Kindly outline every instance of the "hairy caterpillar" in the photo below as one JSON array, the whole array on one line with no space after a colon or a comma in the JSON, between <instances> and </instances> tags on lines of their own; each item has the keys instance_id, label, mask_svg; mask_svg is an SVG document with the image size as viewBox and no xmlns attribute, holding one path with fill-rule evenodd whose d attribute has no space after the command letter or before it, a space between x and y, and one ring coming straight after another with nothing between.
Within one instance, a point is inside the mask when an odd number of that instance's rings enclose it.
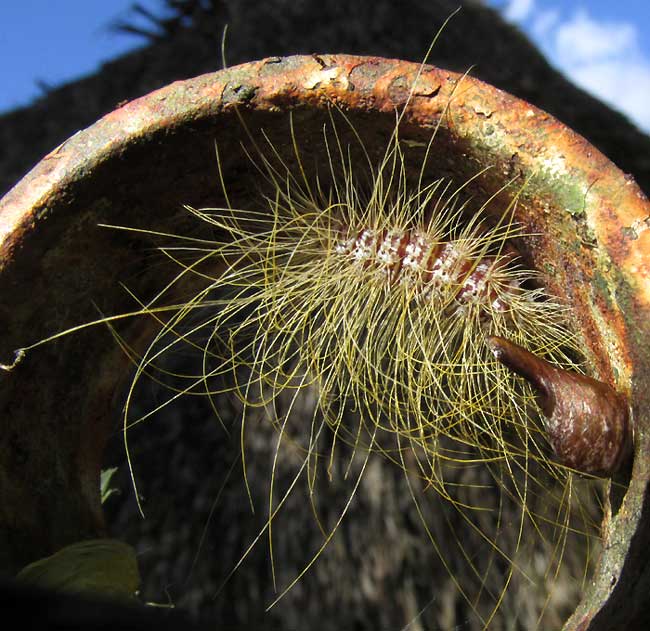
<instances>
[{"instance_id":1,"label":"hairy caterpillar","mask_svg":"<svg viewBox=\"0 0 650 631\"><path fill-rule=\"evenodd\" d=\"M265 527L271 543L279 530L273 526L300 478L306 478L310 496L317 494L319 475L334 476L341 457L351 478L349 496L333 526L320 525L324 542L306 562L306 570L332 539L351 503L373 451L380 451L416 481L407 483L417 505L437 494L482 546L481 561L469 557L463 540L456 539L456 554L469 568L467 581L455 578L458 569L421 513L425 536L430 537L478 629L489 624L518 574L552 597L554 578L560 574L566 545L589 549L596 519L581 507L581 483L551 456L532 390L494 358L486 338L495 335L506 337L561 366L575 366L577 347L565 321L565 308L542 290L535 275L520 264L513 244L522 232L511 219L517 192L510 206L495 210L495 198L476 206L466 191L471 181L427 180L425 164L414 175L407 170L409 143L400 137L399 117L382 155L370 156L349 120L333 109L322 127L327 164L321 168L304 162L299 135L291 124L293 156L282 155L269 139L262 148L251 133L247 151L259 183L249 208L230 204L226 186L224 207L189 211L212 231L211 239L176 236L160 249L180 270L178 277L141 311L161 320L161 332L140 357L131 393L144 373L168 382L163 357L171 350L187 344L200 352L201 370L185 373L175 369L171 396L145 415L125 420L127 427L138 423L184 393L208 394L220 416L225 395L234 393L244 409L241 436L245 473L249 465L246 447L250 418L260 414L277 428ZM537 581L521 566L533 539L547 549L550 560ZM202 288L178 307L165 305L166 291L192 277ZM276 490L276 468L288 450L298 454L295 477ZM545 604L535 614L533 622L543 625ZM298 400L312 399L306 413ZM423 498L413 484L430 490ZM285 581L282 595L296 580ZM450 528L454 518L442 513Z\"/></svg>"},{"instance_id":2,"label":"hairy caterpillar","mask_svg":"<svg viewBox=\"0 0 650 631\"><path fill-rule=\"evenodd\" d=\"M482 338L486 335L504 335L558 362L570 362L564 351L571 346L571 337L562 324L562 307L543 296L542 290L524 288L532 275L516 267L506 244L516 230L507 220L502 227L482 230L483 208L466 223L462 221L464 206L457 203L461 192L439 180L410 191L396 133L380 166L368 174L370 181L366 199L341 147L330 163L331 191L316 191L298 181L289 170L282 174L267 160L264 167L276 196L267 198L268 210L260 213L230 208L195 213L225 233L223 242L215 241L209 256L224 260L227 271L213 279L215 287L238 288L210 324L225 350L211 376L236 366L250 349L250 377L237 391L247 404L255 405L254 392L280 392L314 382L320 387L320 409L335 431L347 432L341 423L342 402L351 400L361 422L372 434L382 416L382 427L426 447L446 435L467 447L478 449L487 462L513 456L502 426L506 420L526 435L525 454L536 442L537 429L525 420L530 397L493 358ZM343 173L336 173L335 162L343 165ZM336 137L335 126L326 132Z\"/></svg>"}]
</instances>

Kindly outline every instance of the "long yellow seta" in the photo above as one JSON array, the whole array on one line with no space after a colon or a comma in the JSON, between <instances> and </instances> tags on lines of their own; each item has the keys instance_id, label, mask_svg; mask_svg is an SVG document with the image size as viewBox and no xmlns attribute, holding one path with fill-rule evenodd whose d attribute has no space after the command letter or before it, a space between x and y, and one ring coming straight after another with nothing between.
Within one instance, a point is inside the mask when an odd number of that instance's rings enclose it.
<instances>
[{"instance_id":1,"label":"long yellow seta","mask_svg":"<svg viewBox=\"0 0 650 631\"><path fill-rule=\"evenodd\" d=\"M512 581L548 591L536 619L541 624L568 544L585 551L596 545L595 514L581 503L589 485L553 457L533 389L496 359L489 340L496 336L512 341L555 366L580 370L580 354L567 322L567 308L545 291L537 274L522 264L515 244L523 230L513 221L514 209L525 182L509 182L514 191L509 207L497 208L497 194L478 204L466 191L472 180L427 179L426 158L419 172L408 170L409 143L401 141L399 113L382 155L370 155L350 119L332 106L321 130L327 164L307 164L302 156L299 132L290 118L287 131L293 147L292 157L282 156L265 134L248 131L247 153L260 185L249 208L231 206L223 177L225 207L187 210L211 228L214 238L209 241L174 235L174 245L161 250L180 267L179 279L196 276L203 288L162 322L159 334L139 357L131 394L141 376L163 374L163 355L189 343L201 356L200 374L175 375L191 385L173 389L169 401L198 388L213 399L217 416L221 394L232 393L242 405L241 437L243 472L248 472L245 445L249 417L260 412L278 429L269 489L267 524L240 561L264 535L268 537L275 581L273 520L302 477L313 495L317 476L328 476L344 444L351 491L336 523L328 528L314 516L323 540L304 570L287 585L277 586L278 600L297 583L333 538L351 503L369 461L377 451L403 469L415 503L423 502L415 483L453 508L466 528L481 540L483 559L470 558L459 537L448 550L418 508L423 528L480 628L490 625ZM294 482L279 494L275 487L275 467L286 452L302 454ZM541 576L529 576L524 559L535 540L549 558ZM142 310L152 315L169 308L162 306L172 283ZM456 554L465 565L469 579L460 579ZM311 419L305 416L301 398L311 401ZM128 420L128 400L124 429L144 419ZM425 157L436 140L433 132Z\"/></svg>"}]
</instances>

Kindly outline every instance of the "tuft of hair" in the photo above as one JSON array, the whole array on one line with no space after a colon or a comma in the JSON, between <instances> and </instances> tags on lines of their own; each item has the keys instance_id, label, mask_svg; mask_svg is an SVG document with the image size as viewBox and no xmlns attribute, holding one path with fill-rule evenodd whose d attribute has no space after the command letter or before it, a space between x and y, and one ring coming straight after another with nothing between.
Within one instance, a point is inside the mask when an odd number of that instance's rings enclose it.
<instances>
[{"instance_id":1,"label":"tuft of hair","mask_svg":"<svg viewBox=\"0 0 650 631\"><path fill-rule=\"evenodd\" d=\"M185 393L208 395L218 417L226 395L240 402L242 467L247 478L247 420L262 416L277 429L270 474L266 522L236 565L233 574L263 535L268 537L274 586L276 582L273 523L302 478L307 481L307 493L322 540L299 573L277 586L278 601L302 578L334 536L351 506L369 463L380 454L401 468L422 526L465 609L470 628L486 628L507 604L509 616L543 628L553 618L559 583L579 594L597 538L596 482L580 479L550 456L543 420L530 387L494 359L484 339L490 335L503 336L555 364L580 370L578 343L568 324L568 309L543 289L540 277L521 263L514 242L525 234L512 218L525 183L510 182L512 200L506 208L494 208L503 190L479 204L467 193L472 180L430 179L426 164L436 133L432 132L419 173L411 173L406 156L411 146L400 138L400 114L379 158L373 159L350 120L332 106L321 128L325 164L306 164L292 117L288 123L293 155L282 155L267 135L249 132L245 149L260 185L245 208L232 204L220 165L224 207L186 210L212 230L210 240L174 235L175 243L160 249L181 271L141 312L159 320L161 330L142 355L128 348L138 366L126 405L125 432ZM200 357L200 371L174 374L169 399L135 421L129 417L129 405L138 380L145 375L168 384L163 356L185 345ZM341 476L348 481L348 494L332 524L319 519L317 494L324 482ZM201 288L180 305L164 305L169 288L192 277ZM277 487L276 474L284 457L295 463L295 475ZM563 564L568 546L583 568L569 578ZM440 504L439 522L432 525L426 503ZM536 595L534 607L525 597L532 589Z\"/></svg>"}]
</instances>

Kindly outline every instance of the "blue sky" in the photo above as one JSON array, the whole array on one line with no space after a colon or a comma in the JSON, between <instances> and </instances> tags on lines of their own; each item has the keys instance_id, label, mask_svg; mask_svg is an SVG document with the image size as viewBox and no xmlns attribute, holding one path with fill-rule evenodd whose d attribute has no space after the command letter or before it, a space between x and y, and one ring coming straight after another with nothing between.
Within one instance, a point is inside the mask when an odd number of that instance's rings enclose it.
<instances>
[{"instance_id":1,"label":"blue sky","mask_svg":"<svg viewBox=\"0 0 650 631\"><path fill-rule=\"evenodd\" d=\"M500 8L505 18L517 25L530 36L555 67L559 69L574 82L624 113L646 132L650 132L650 15L649 0L596 0L572 2L557 0L489 0L488 4Z\"/></svg>"},{"instance_id":2,"label":"blue sky","mask_svg":"<svg viewBox=\"0 0 650 631\"><path fill-rule=\"evenodd\" d=\"M555 66L577 83L625 113L642 128L650 132L650 10L647 0L596 0L572 2L565 0L486 0L489 4L502 10L505 18L516 24L534 40ZM0 112L27 104L42 93L39 82L55 86L95 71L101 62L117 56L142 43L138 38L112 33L108 27L113 20L128 17L132 0L0 0ZM145 7L159 9L162 3L157 0L138 0Z\"/></svg>"},{"instance_id":3,"label":"blue sky","mask_svg":"<svg viewBox=\"0 0 650 631\"><path fill-rule=\"evenodd\" d=\"M55 86L94 72L102 61L107 61L145 42L140 38L111 32L109 26L113 21L131 17L130 8L135 0L0 0L0 112L27 104L43 93L37 82ZM162 3L157 0L137 0L141 5L158 10Z\"/></svg>"}]
</instances>

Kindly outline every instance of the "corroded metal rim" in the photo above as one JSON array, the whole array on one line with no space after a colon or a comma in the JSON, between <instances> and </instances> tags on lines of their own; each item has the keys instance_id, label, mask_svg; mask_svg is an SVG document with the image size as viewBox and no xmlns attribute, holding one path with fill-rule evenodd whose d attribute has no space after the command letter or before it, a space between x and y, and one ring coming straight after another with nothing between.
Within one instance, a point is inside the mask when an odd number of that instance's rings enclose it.
<instances>
[{"instance_id":1,"label":"corroded metal rim","mask_svg":"<svg viewBox=\"0 0 650 631\"><path fill-rule=\"evenodd\" d=\"M644 561L625 555L629 547L642 550L648 543L642 535L633 538L642 516L645 487L649 476L647 417L650 406L650 359L645 349L650 325L650 205L637 186L589 143L544 112L480 81L435 68L400 61L339 55L270 58L171 85L122 106L51 151L0 203L0 289L8 306L0 309L0 360L7 361L12 350L52 332L42 316L60 310L72 312L99 287L111 305L112 261L138 257L122 241L117 247L108 238L71 240L85 222L116 222L114 216L140 212L149 199L149 213L165 211L150 208L153 194L172 207L214 178L213 166L200 168L187 147L205 133L218 140L234 134L232 123L235 107L242 112L275 115L291 109L324 111L332 102L351 114L367 115L367 122L394 120L394 112L408 103L404 122L415 136L440 124L439 132L452 162L492 167L480 184L492 192L517 175L529 179L517 217L531 232L526 244L531 261L546 274L549 285L570 302L598 377L630 395L638 448L629 490L616 516L606 523L606 547L593 588L568 624L568 628L597 628L598 619L624 621L631 611L627 600L637 594ZM60 372L53 372L28 360L0 382L10 428L0 449L0 493L12 500L6 506L26 506L21 524L5 511L1 516L6 545L21 541L15 562L26 562L27 550L44 551L103 528L97 493L101 453L111 424L108 403L116 387L114 375L125 371L124 361L98 341L89 346L65 348L77 360L64 360L61 352L49 356ZM55 481L67 499L66 513L78 515L79 532L57 531L47 538L37 532L44 517L53 519L58 510L47 496L35 497L33 483L15 481L20 465L32 480L48 469L48 457L30 455L32 441L46 442L69 457ZM193 165L180 175L169 170L170 145ZM60 418L61 396L78 411L73 420ZM84 389L69 388L68 366L74 364L74 378L84 379ZM57 275L72 267L71 282L57 281ZM67 314L55 320L59 327L76 323ZM24 450L22 466L15 455L17 444ZM89 374L101 359L104 370ZM626 614L616 605L626 601Z\"/></svg>"}]
</instances>

